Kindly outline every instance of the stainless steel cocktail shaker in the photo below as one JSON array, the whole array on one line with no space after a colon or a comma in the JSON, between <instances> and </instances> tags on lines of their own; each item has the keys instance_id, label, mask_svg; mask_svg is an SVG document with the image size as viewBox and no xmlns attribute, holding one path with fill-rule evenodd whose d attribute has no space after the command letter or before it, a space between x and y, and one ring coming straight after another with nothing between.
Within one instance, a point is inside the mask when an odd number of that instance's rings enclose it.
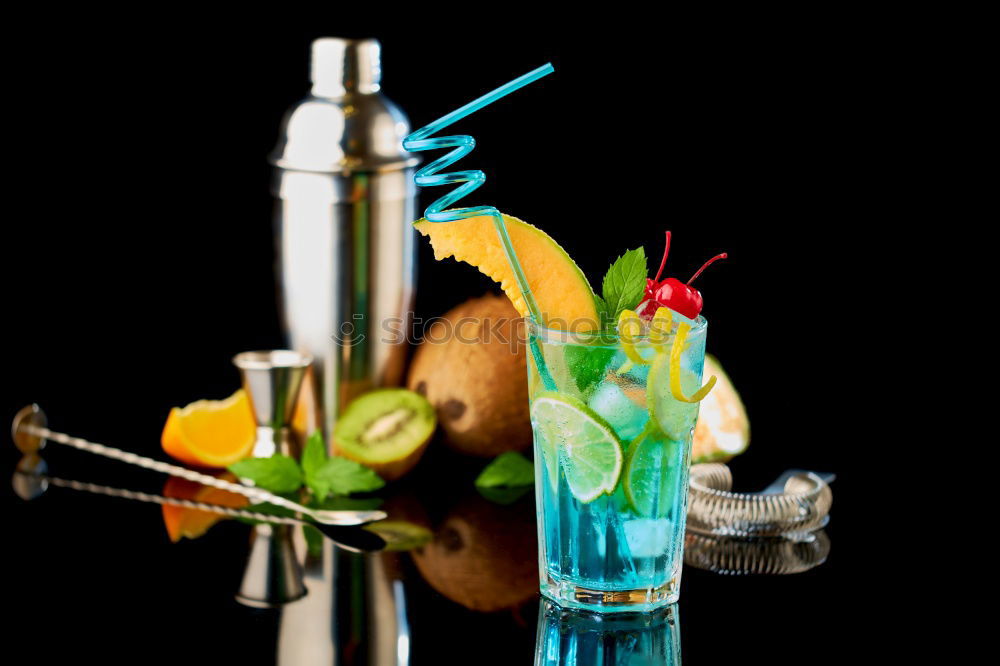
<instances>
[{"instance_id":1,"label":"stainless steel cocktail shaker","mask_svg":"<svg viewBox=\"0 0 1000 666\"><path fill-rule=\"evenodd\" d=\"M402 111L380 92L380 46L377 41L324 38L312 42L311 94L287 113L272 160L275 170L276 222L279 286L288 347L313 356L312 386L303 387L303 399L307 404L313 395L319 411L313 416L329 438L339 410L352 398L370 388L401 383L407 347L404 333L410 324L415 276L415 233L410 224L416 217L416 195L412 171L418 159L402 149L402 140L409 132L409 121Z\"/></svg>"}]
</instances>

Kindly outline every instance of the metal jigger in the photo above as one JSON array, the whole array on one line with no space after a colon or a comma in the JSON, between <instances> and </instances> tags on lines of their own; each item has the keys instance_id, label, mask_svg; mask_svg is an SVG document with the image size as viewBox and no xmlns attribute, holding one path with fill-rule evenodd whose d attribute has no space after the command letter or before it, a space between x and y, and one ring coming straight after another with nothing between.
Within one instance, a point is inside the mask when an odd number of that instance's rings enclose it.
<instances>
[{"instance_id":1,"label":"metal jigger","mask_svg":"<svg viewBox=\"0 0 1000 666\"><path fill-rule=\"evenodd\" d=\"M256 419L258 436L253 453L254 457L268 457L276 453L298 458L301 452L290 426L306 369L313 362L310 356L286 350L244 352L234 357L233 362L239 369ZM306 596L302 567L294 546L292 525L261 524L254 527L245 571L236 600L242 604L258 608L278 607Z\"/></svg>"},{"instance_id":2,"label":"metal jigger","mask_svg":"<svg viewBox=\"0 0 1000 666\"><path fill-rule=\"evenodd\" d=\"M277 452L298 458L301 453L300 445L291 430L291 422L306 370L313 361L310 356L286 350L244 352L234 357L233 362L239 370L256 419L258 436L253 453L253 457L269 457Z\"/></svg>"},{"instance_id":3,"label":"metal jigger","mask_svg":"<svg viewBox=\"0 0 1000 666\"><path fill-rule=\"evenodd\" d=\"M261 524L253 527L250 550L245 571L236 599L241 604L256 608L275 608L304 597L307 592L304 582L302 566L295 550L292 530L296 528L289 525Z\"/></svg>"}]
</instances>

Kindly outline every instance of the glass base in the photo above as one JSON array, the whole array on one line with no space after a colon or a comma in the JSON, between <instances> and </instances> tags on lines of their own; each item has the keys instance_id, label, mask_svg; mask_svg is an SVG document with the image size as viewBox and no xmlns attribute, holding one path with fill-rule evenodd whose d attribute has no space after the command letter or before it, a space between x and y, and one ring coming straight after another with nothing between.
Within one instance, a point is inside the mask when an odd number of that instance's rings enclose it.
<instances>
[{"instance_id":1,"label":"glass base","mask_svg":"<svg viewBox=\"0 0 1000 666\"><path fill-rule=\"evenodd\" d=\"M548 575L541 585L541 594L562 607L580 609L603 613L614 612L648 612L675 603L679 598L679 580L673 579L661 586L654 588L642 588L623 590L602 590L590 589L568 581L559 581Z\"/></svg>"}]
</instances>

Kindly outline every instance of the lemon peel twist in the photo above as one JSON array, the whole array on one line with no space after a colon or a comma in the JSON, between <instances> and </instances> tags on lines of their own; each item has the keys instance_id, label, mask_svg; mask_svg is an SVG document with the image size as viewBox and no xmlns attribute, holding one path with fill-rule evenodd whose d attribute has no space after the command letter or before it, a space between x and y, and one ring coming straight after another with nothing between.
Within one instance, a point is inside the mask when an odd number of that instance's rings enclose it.
<instances>
[{"instance_id":1,"label":"lemon peel twist","mask_svg":"<svg viewBox=\"0 0 1000 666\"><path fill-rule=\"evenodd\" d=\"M650 323L650 340L653 346L659 351L664 351L665 344L670 334L673 320L671 311L669 308L661 306L657 310Z\"/></svg>"},{"instance_id":2,"label":"lemon peel twist","mask_svg":"<svg viewBox=\"0 0 1000 666\"><path fill-rule=\"evenodd\" d=\"M617 324L622 348L629 360L618 372L623 372L630 368L629 362L640 364L647 364L650 362L643 358L636 349L633 343L634 340L642 335L642 323L638 314L634 311L625 309L620 315Z\"/></svg>"},{"instance_id":3,"label":"lemon peel twist","mask_svg":"<svg viewBox=\"0 0 1000 666\"><path fill-rule=\"evenodd\" d=\"M714 374L704 386L703 386L690 397L686 397L683 393L680 380L681 364L681 356L685 346L686 338L690 330L690 325L683 322L678 325L678 330L670 350L669 381L671 394L676 400L689 403L696 403L704 399L716 384L717 378Z\"/></svg>"}]
</instances>

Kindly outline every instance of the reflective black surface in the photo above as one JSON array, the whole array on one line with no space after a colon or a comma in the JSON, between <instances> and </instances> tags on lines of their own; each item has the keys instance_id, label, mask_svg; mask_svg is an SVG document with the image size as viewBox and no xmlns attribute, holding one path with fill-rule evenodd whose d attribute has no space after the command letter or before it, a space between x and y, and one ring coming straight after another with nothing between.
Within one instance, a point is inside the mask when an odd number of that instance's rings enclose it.
<instances>
[{"instance_id":1,"label":"reflective black surface","mask_svg":"<svg viewBox=\"0 0 1000 666\"><path fill-rule=\"evenodd\" d=\"M799 543L716 540L690 535L680 603L656 614L602 616L551 608L538 597L533 494L507 505L479 496L471 483L481 464L438 451L407 481L394 485L379 497L396 534L411 535L379 553L357 554L327 543L309 553L299 527L252 526L230 519L221 520L200 537L170 543L161 506L54 486L31 501L11 498L9 526L16 543L10 593L27 611L21 632L38 640L58 634L60 640L46 649L51 655L96 654L115 663L150 647L163 659L237 659L246 664L466 664L529 664L536 654L541 664L675 664L686 654L690 663L714 663L769 652L766 637L780 639L785 646L809 644L817 609L835 602L842 575L838 570L834 518L826 529ZM50 475L85 475L112 486L158 494L164 489L162 477L51 445L43 452ZM37 461L20 465L22 471L39 470ZM784 652L773 652L773 663L796 663L782 660ZM281 562L292 551L298 562ZM793 575L761 574L795 570Z\"/></svg>"}]
</instances>

